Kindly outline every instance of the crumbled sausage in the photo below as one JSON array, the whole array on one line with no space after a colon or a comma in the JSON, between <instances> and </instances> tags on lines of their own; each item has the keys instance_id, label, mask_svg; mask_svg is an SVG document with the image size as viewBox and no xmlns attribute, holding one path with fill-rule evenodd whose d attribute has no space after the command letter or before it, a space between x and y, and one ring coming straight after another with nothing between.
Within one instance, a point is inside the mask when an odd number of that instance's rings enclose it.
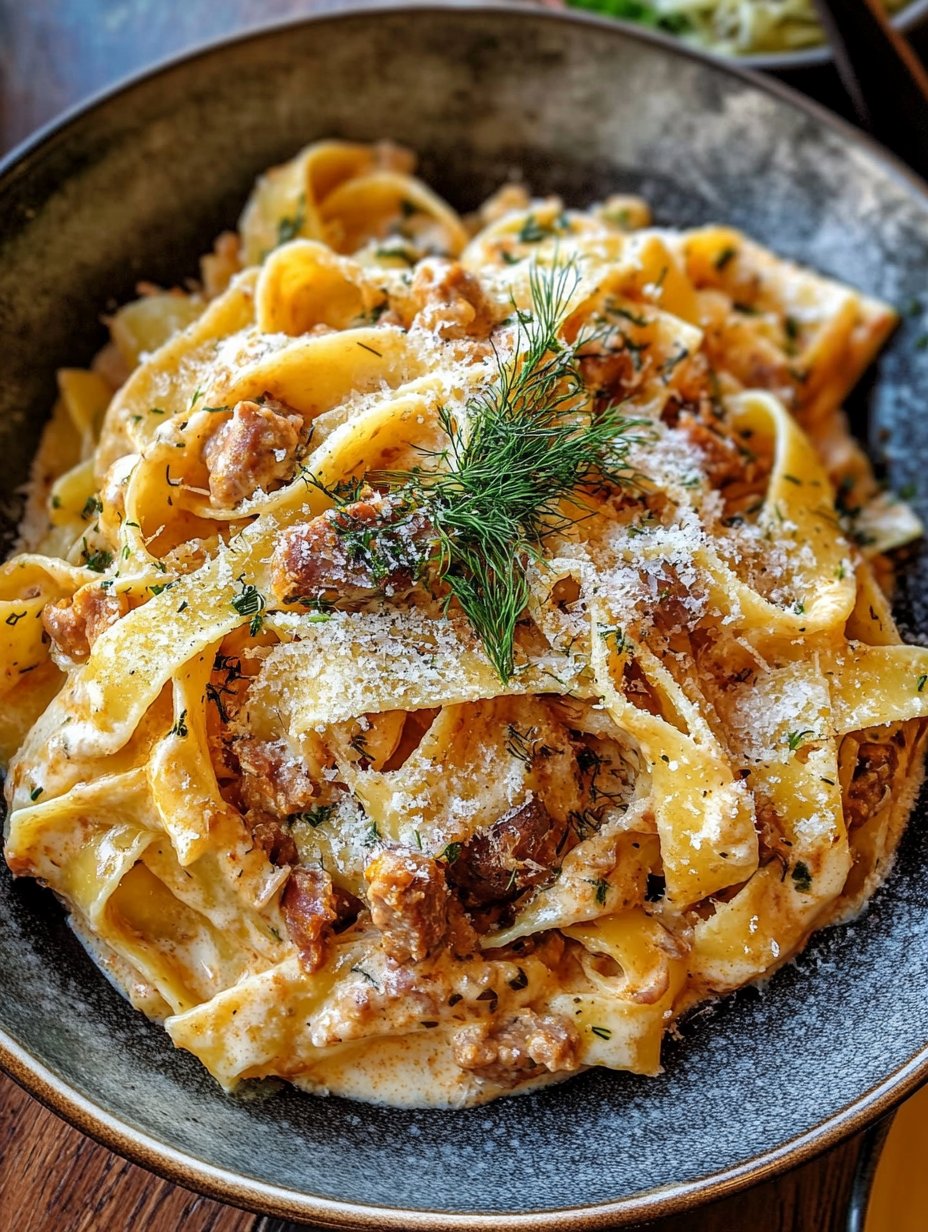
<instances>
[{"instance_id":1,"label":"crumbled sausage","mask_svg":"<svg viewBox=\"0 0 928 1232\"><path fill-rule=\"evenodd\" d=\"M357 920L364 907L363 902L349 891L336 885L333 890L335 911L337 917L332 929L337 933L343 931Z\"/></svg>"},{"instance_id":2,"label":"crumbled sausage","mask_svg":"<svg viewBox=\"0 0 928 1232\"><path fill-rule=\"evenodd\" d=\"M487 339L495 323L495 316L477 278L458 263L438 258L424 260L419 264L411 288L414 303L419 306L412 325L428 330L447 340L465 338Z\"/></svg>"},{"instance_id":3,"label":"crumbled sausage","mask_svg":"<svg viewBox=\"0 0 928 1232\"><path fill-rule=\"evenodd\" d=\"M845 803L845 815L848 828L852 829L864 823L877 812L891 790L898 766L898 754L894 745L883 743L863 743L859 748L855 767Z\"/></svg>"},{"instance_id":4,"label":"crumbled sausage","mask_svg":"<svg viewBox=\"0 0 928 1232\"><path fill-rule=\"evenodd\" d=\"M311 809L315 803L315 786L304 763L281 741L263 741L247 736L235 740L234 747L242 772L240 792L245 808L279 818Z\"/></svg>"},{"instance_id":5,"label":"crumbled sausage","mask_svg":"<svg viewBox=\"0 0 928 1232\"><path fill-rule=\"evenodd\" d=\"M274 818L261 814L249 815L247 819L255 843L265 851L271 863L279 866L298 863L299 857L295 841L290 833Z\"/></svg>"},{"instance_id":6,"label":"crumbled sausage","mask_svg":"<svg viewBox=\"0 0 928 1232\"><path fill-rule=\"evenodd\" d=\"M579 1068L579 1036L571 1024L559 1015L542 1014L526 1009L498 1023L491 1022L468 1025L456 1032L452 1044L454 1058L458 1066L485 1080L514 1084L546 1072L574 1071Z\"/></svg>"},{"instance_id":7,"label":"crumbled sausage","mask_svg":"<svg viewBox=\"0 0 928 1232\"><path fill-rule=\"evenodd\" d=\"M462 844L458 857L449 865L448 876L450 881L463 891L466 904L483 905L513 897L528 888L542 884L552 877L558 853L568 824L557 820L535 798L512 810Z\"/></svg>"},{"instance_id":8,"label":"crumbled sausage","mask_svg":"<svg viewBox=\"0 0 928 1232\"><path fill-rule=\"evenodd\" d=\"M762 867L774 860L778 862L784 871L789 867L791 842L784 835L784 824L775 807L768 801L759 801L756 808L755 827L758 837L758 848L759 862Z\"/></svg>"},{"instance_id":9,"label":"crumbled sausage","mask_svg":"<svg viewBox=\"0 0 928 1232\"><path fill-rule=\"evenodd\" d=\"M274 550L272 586L276 597L282 602L315 601L343 604L359 602L379 594L392 596L409 592L419 574L424 544L431 534L428 520L399 502L372 492L367 498L330 510L309 522L290 527L279 536Z\"/></svg>"},{"instance_id":10,"label":"crumbled sausage","mask_svg":"<svg viewBox=\"0 0 928 1232\"><path fill-rule=\"evenodd\" d=\"M281 898L281 909L291 940L298 950L302 967L309 973L317 971L325 962L327 936L338 915L331 878L324 869L297 867L291 873Z\"/></svg>"},{"instance_id":11,"label":"crumbled sausage","mask_svg":"<svg viewBox=\"0 0 928 1232\"><path fill-rule=\"evenodd\" d=\"M679 426L703 455L705 472L710 484L718 490L733 482L743 481L746 476L746 461L733 442L718 432L714 431L704 423L685 412L679 419Z\"/></svg>"},{"instance_id":12,"label":"crumbled sausage","mask_svg":"<svg viewBox=\"0 0 928 1232\"><path fill-rule=\"evenodd\" d=\"M627 398L641 382L641 377L634 365L631 352L627 349L605 350L588 348L580 356L580 370L584 383L594 396L594 410L600 412L607 406Z\"/></svg>"},{"instance_id":13,"label":"crumbled sausage","mask_svg":"<svg viewBox=\"0 0 928 1232\"><path fill-rule=\"evenodd\" d=\"M423 960L441 943L447 933L450 896L442 866L427 855L411 851L384 850L366 869L367 894L373 923L382 933L382 949L398 963Z\"/></svg>"},{"instance_id":14,"label":"crumbled sausage","mask_svg":"<svg viewBox=\"0 0 928 1232\"><path fill-rule=\"evenodd\" d=\"M297 452L304 437L304 423L301 415L277 402L268 399L263 405L253 401L240 401L235 407L232 415L208 437L203 447L203 458L208 470L211 503L220 508L233 507L259 490L267 491L276 483L292 476Z\"/></svg>"},{"instance_id":15,"label":"crumbled sausage","mask_svg":"<svg viewBox=\"0 0 928 1232\"><path fill-rule=\"evenodd\" d=\"M117 622L128 610L128 600L125 594L112 592L97 585L83 587L73 597L46 604L42 612L42 624L57 649L72 660L82 660L88 657L94 643L103 632Z\"/></svg>"}]
</instances>

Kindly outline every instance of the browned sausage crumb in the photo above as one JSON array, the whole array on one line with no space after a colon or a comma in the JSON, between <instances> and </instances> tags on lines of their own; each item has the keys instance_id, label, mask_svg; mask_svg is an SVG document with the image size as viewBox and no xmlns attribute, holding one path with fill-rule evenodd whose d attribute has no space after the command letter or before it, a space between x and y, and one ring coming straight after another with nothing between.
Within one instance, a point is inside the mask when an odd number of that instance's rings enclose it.
<instances>
[{"instance_id":1,"label":"browned sausage crumb","mask_svg":"<svg viewBox=\"0 0 928 1232\"><path fill-rule=\"evenodd\" d=\"M255 843L265 851L270 861L275 865L296 864L299 859L297 847L291 834L274 818L260 814L249 814L247 820Z\"/></svg>"},{"instance_id":2,"label":"browned sausage crumb","mask_svg":"<svg viewBox=\"0 0 928 1232\"><path fill-rule=\"evenodd\" d=\"M220 425L207 439L203 447L203 458L209 473L209 488L212 505L222 508L234 507L260 489L266 491L293 474L296 456L305 435L303 418L299 413L269 399L263 404L252 401L241 401L236 404L232 416Z\"/></svg>"},{"instance_id":3,"label":"browned sausage crumb","mask_svg":"<svg viewBox=\"0 0 928 1232\"><path fill-rule=\"evenodd\" d=\"M462 844L459 856L449 866L448 879L463 891L466 903L480 905L511 898L528 888L542 884L551 878L557 863L557 854L568 824L555 820L538 799L533 799L509 812Z\"/></svg>"},{"instance_id":4,"label":"browned sausage crumb","mask_svg":"<svg viewBox=\"0 0 928 1232\"><path fill-rule=\"evenodd\" d=\"M311 809L315 803L315 786L304 763L281 741L263 741L250 737L241 737L234 742L234 751L239 761L242 773L240 792L245 808L280 818Z\"/></svg>"},{"instance_id":5,"label":"browned sausage crumb","mask_svg":"<svg viewBox=\"0 0 928 1232\"><path fill-rule=\"evenodd\" d=\"M457 262L435 258L420 262L411 287L413 300L419 307L412 324L433 332L445 340L458 339L466 337L486 339L495 324L495 315L484 294L478 279Z\"/></svg>"},{"instance_id":6,"label":"browned sausage crumb","mask_svg":"<svg viewBox=\"0 0 928 1232\"><path fill-rule=\"evenodd\" d=\"M679 419L679 426L703 455L705 472L710 485L718 490L733 482L744 482L749 469L745 458L730 439L685 412Z\"/></svg>"},{"instance_id":7,"label":"browned sausage crumb","mask_svg":"<svg viewBox=\"0 0 928 1232\"><path fill-rule=\"evenodd\" d=\"M857 760L845 802L845 815L848 828L852 829L866 822L883 804L895 778L898 765L898 754L895 746L884 743L864 743L859 746Z\"/></svg>"},{"instance_id":8,"label":"browned sausage crumb","mask_svg":"<svg viewBox=\"0 0 928 1232\"><path fill-rule=\"evenodd\" d=\"M308 522L288 528L278 538L274 553L272 586L276 597L284 603L323 601L330 603L350 604L381 594L392 596L407 593L415 583L420 567L423 543L430 537L428 521L399 502L372 492L369 497L330 511Z\"/></svg>"},{"instance_id":9,"label":"browned sausage crumb","mask_svg":"<svg viewBox=\"0 0 928 1232\"><path fill-rule=\"evenodd\" d=\"M326 937L337 917L336 901L330 876L324 869L299 867L292 870L281 898L281 909L291 940L298 949L301 964L308 973L316 972L324 965L326 954Z\"/></svg>"},{"instance_id":10,"label":"browned sausage crumb","mask_svg":"<svg viewBox=\"0 0 928 1232\"><path fill-rule=\"evenodd\" d=\"M82 660L88 657L94 643L103 632L117 622L128 610L128 598L123 594L114 594L111 590L95 585L79 590L73 597L47 604L42 612L42 625L60 652L74 660Z\"/></svg>"},{"instance_id":11,"label":"browned sausage crumb","mask_svg":"<svg viewBox=\"0 0 928 1232\"><path fill-rule=\"evenodd\" d=\"M468 1025L455 1032L452 1045L454 1058L458 1066L485 1080L513 1083L548 1072L574 1071L579 1067L579 1036L571 1024L559 1015L538 1013L525 1009L502 1021Z\"/></svg>"},{"instance_id":12,"label":"browned sausage crumb","mask_svg":"<svg viewBox=\"0 0 928 1232\"><path fill-rule=\"evenodd\" d=\"M368 900L373 923L382 933L382 949L398 963L423 961L446 936L450 896L441 865L427 855L411 851L384 850L365 870Z\"/></svg>"}]
</instances>

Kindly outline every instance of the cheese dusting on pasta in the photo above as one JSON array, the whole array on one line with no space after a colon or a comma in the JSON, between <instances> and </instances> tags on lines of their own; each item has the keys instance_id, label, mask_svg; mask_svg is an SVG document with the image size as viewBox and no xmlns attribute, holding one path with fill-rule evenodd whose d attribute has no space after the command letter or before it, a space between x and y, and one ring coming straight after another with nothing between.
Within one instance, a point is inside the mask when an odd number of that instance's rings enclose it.
<instances>
[{"instance_id":1,"label":"cheese dusting on pasta","mask_svg":"<svg viewBox=\"0 0 928 1232\"><path fill-rule=\"evenodd\" d=\"M465 221L414 176L411 155L395 147L320 142L259 180L235 233L220 236L194 293L148 287L110 321L112 340L90 369L59 373L60 398L40 446L19 552L0 569L0 753L8 765L5 857L13 871L52 887L100 967L228 1090L244 1079L278 1075L308 1089L398 1104L470 1105L594 1066L657 1074L663 1036L686 1008L766 975L800 951L812 931L854 913L885 875L920 777L928 650L902 644L888 604L888 552L922 533L908 507L879 489L839 407L896 323L887 305L783 260L724 226L675 231L653 226L644 202L618 197L583 212L508 186Z\"/></svg>"}]
</instances>

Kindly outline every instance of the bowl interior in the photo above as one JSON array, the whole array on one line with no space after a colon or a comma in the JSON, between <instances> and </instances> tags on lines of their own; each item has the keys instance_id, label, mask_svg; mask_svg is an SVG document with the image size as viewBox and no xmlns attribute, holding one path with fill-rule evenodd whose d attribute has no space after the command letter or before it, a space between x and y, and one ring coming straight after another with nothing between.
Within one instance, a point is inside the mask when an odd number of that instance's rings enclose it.
<instances>
[{"instance_id":1,"label":"bowl interior","mask_svg":"<svg viewBox=\"0 0 928 1232\"><path fill-rule=\"evenodd\" d=\"M924 270L928 264L928 202L921 189L842 130L738 75L607 23L524 12L459 8L349 14L271 32L176 63L80 115L24 154L0 179L0 324L6 375L0 386L0 445L7 459L3 492L11 506L54 393L55 367L86 362L103 337L98 317L143 277L170 283L196 271L195 259L222 227L232 225L255 174L317 137L394 138L420 151L422 176L460 208L468 209L512 175L579 205L620 189L644 194L661 222L686 225L712 220L739 226L766 244L901 305L908 312L873 381L853 407L892 483L925 486L928 428L920 392L928 388ZM598 1071L540 1093L467 1111L398 1111L310 1097L268 1086L230 1098L196 1064L126 1005L84 956L48 894L0 871L0 1028L45 1071L121 1126L147 1160L178 1173L177 1151L191 1161L184 1179L292 1214L320 1213L320 1200L420 1212L418 1226L451 1227L454 1212L543 1212L608 1203L613 1223L676 1203L705 1179L766 1161L806 1135L837 1133L850 1105L897 1075L897 1090L913 1081L928 1035L928 846L924 798L904 840L896 870L862 919L819 938L762 992L746 991L690 1021L666 1051L666 1073L654 1080ZM907 635L928 633L928 560L917 550L901 582L900 610Z\"/></svg>"}]
</instances>

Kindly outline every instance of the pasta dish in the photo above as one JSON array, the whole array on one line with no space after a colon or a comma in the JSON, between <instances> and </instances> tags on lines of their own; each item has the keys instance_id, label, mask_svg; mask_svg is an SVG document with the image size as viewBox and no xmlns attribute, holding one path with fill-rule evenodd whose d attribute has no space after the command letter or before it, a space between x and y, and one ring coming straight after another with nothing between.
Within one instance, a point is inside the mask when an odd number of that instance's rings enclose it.
<instances>
[{"instance_id":1,"label":"pasta dish","mask_svg":"<svg viewBox=\"0 0 928 1232\"><path fill-rule=\"evenodd\" d=\"M567 0L568 4L602 13L616 18L638 22L683 37L688 41L719 54L735 56L788 53L823 44L826 40L812 0ZM888 13L900 11L910 0L881 0Z\"/></svg>"},{"instance_id":2,"label":"pasta dish","mask_svg":"<svg viewBox=\"0 0 928 1232\"><path fill-rule=\"evenodd\" d=\"M397 1104L467 1105L536 1086L592 1066L657 1074L663 1036L688 1008L765 976L797 954L814 930L854 914L887 872L919 780L928 650L902 644L889 607L889 552L921 534L909 507L879 486L839 407L896 322L888 305L778 257L729 227L655 227L642 200L619 196L582 211L508 187L463 219L414 176L412 156L398 147L321 142L259 179L235 232L221 235L187 290L140 286L140 297L109 319L111 338L90 369L59 372L60 397L38 451L17 553L0 570L3 704L0 749L8 772L5 856L15 875L36 878L63 900L76 933L109 979L229 1090L245 1079L281 1076L308 1090Z\"/></svg>"}]
</instances>

